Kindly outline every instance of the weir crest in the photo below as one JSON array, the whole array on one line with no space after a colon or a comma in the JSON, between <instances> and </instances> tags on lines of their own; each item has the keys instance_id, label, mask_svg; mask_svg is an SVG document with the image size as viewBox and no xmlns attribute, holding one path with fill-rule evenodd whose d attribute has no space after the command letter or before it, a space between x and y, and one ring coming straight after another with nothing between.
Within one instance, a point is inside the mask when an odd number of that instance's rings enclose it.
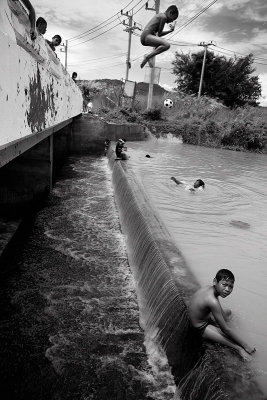
<instances>
[{"instance_id":1,"label":"weir crest","mask_svg":"<svg viewBox=\"0 0 267 400\"><path fill-rule=\"evenodd\" d=\"M187 266L180 251L172 242L171 238L154 210L152 210L141 183L136 178L128 162L115 160L114 151L110 148L108 154L115 194L115 198L120 217L122 231L126 238L129 261L134 276L139 305L140 317L140 324L147 337L152 336L164 350L177 387L174 399L191 400L198 400L251 399L260 400L265 398L254 379L254 375L250 368L231 351L216 344L203 344L191 329L188 316L186 303L189 297L198 287L198 283Z\"/></svg>"}]
</instances>

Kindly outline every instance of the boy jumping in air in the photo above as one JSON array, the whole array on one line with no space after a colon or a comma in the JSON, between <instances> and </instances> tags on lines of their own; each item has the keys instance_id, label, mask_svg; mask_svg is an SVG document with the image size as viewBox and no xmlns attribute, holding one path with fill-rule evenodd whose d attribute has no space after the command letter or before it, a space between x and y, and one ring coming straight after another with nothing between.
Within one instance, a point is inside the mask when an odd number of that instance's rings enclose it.
<instances>
[{"instance_id":1,"label":"boy jumping in air","mask_svg":"<svg viewBox=\"0 0 267 400\"><path fill-rule=\"evenodd\" d=\"M220 269L217 273L212 286L203 287L194 294L189 304L189 314L192 326L196 330L201 334L204 339L216 342L233 348L238 351L242 358L249 359L248 355L253 353L257 350L252 346L248 345L230 326L228 322L231 315L231 310L223 310L218 299L219 296L225 298L230 295L233 289L235 278L231 271L224 269Z\"/></svg>"},{"instance_id":2,"label":"boy jumping in air","mask_svg":"<svg viewBox=\"0 0 267 400\"><path fill-rule=\"evenodd\" d=\"M165 23L170 23L177 19L179 14L178 8L174 5L170 5L164 13L159 13L154 16L148 23L145 27L141 35L140 39L143 46L147 46L156 47L153 51L145 56L140 66L142 69L147 62L148 62L150 67L154 67L151 61L149 62L151 58L169 49L170 45L167 41L161 38L167 34L173 32L174 28L173 26L167 31L163 31Z\"/></svg>"}]
</instances>

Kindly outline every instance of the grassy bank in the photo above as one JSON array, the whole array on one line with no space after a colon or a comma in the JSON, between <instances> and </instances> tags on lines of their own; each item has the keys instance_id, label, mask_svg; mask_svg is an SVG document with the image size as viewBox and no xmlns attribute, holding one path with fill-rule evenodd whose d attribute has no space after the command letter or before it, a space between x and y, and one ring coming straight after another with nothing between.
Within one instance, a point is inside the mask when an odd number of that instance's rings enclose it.
<instances>
[{"instance_id":1,"label":"grassy bank","mask_svg":"<svg viewBox=\"0 0 267 400\"><path fill-rule=\"evenodd\" d=\"M250 151L267 153L267 108L249 106L244 108L230 109L215 101L204 96L199 99L195 97L184 95L186 96L168 95L173 99L174 105L172 109L167 109L163 107L164 97L155 99L155 108L149 112L145 111L146 107L145 98L137 101L133 109L128 108L112 108L104 107L98 110L100 114L106 119L119 122L120 121L134 122L144 124L148 127L153 134L157 136L169 132L182 138L184 143L242 151Z\"/></svg>"},{"instance_id":2,"label":"grassy bank","mask_svg":"<svg viewBox=\"0 0 267 400\"><path fill-rule=\"evenodd\" d=\"M245 151L267 152L267 109L260 107L246 107L231 110L214 101L204 97L199 100L195 98L188 98L184 101L181 99L176 102L175 107L177 111L176 121L177 125L176 134L181 136L184 143L196 144L211 147L221 147L234 150Z\"/></svg>"}]
</instances>

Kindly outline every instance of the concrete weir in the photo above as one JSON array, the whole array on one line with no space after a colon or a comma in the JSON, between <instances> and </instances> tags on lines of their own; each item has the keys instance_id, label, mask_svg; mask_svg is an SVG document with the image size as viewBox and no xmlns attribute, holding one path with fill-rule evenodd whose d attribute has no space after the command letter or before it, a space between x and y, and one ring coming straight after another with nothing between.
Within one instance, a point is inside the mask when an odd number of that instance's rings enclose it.
<instances>
[{"instance_id":1,"label":"concrete weir","mask_svg":"<svg viewBox=\"0 0 267 400\"><path fill-rule=\"evenodd\" d=\"M1 0L0 29L0 67L1 71L0 86L1 118L0 131L0 215L2 219L8 216L19 218L31 207L35 200L50 192L58 170L69 154L104 154L104 141L107 137L112 141L124 136L127 140L143 140L146 135L145 128L135 124L109 124L91 114L82 114L82 93L40 34L34 42L29 36L30 26L27 13L19 1ZM167 233L157 217L151 210L144 194L140 191L134 176L126 161L114 161L115 156L111 147L108 154L113 174L113 182L123 230L127 237L130 262L135 276L140 303L141 324L146 334L156 337L165 351L178 387L178 395L183 399L205 400L242 399L260 400L264 398L247 366L227 351L209 346L203 350L188 332L188 319L186 307L186 300L198 284L186 267L182 256L172 243ZM0 219L0 233L2 233L2 223Z\"/></svg>"},{"instance_id":2,"label":"concrete weir","mask_svg":"<svg viewBox=\"0 0 267 400\"><path fill-rule=\"evenodd\" d=\"M249 399L260 400L266 399L255 379L254 373L246 363L240 359L238 355L227 348L214 344L202 343L201 338L190 327L186 304L189 297L198 288L198 283L188 268L182 255L174 244L155 210L151 210L148 198L127 161L116 161L114 152L110 150L108 154L112 173L116 201L120 215L122 230L126 237L129 261L135 280L140 313L140 321L146 336L151 338L161 345L165 352L177 386L177 391L175 399L190 400L245 400Z\"/></svg>"}]
</instances>

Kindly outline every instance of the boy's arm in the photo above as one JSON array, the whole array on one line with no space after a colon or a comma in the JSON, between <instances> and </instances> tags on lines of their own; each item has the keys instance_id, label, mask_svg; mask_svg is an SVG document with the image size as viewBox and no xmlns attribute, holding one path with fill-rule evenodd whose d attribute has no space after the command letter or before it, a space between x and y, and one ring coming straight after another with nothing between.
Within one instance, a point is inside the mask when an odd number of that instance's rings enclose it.
<instances>
[{"instance_id":1,"label":"boy's arm","mask_svg":"<svg viewBox=\"0 0 267 400\"><path fill-rule=\"evenodd\" d=\"M238 333L233 330L228 324L225 319L223 315L223 312L220 304L218 300L217 299L213 301L212 302L210 306L211 311L215 319L222 331L225 335L236 343L240 345L246 352L250 354L254 352L255 348L249 345L240 337Z\"/></svg>"},{"instance_id":2,"label":"boy's arm","mask_svg":"<svg viewBox=\"0 0 267 400\"><path fill-rule=\"evenodd\" d=\"M29 13L29 18L31 25L30 33L31 37L32 40L36 39L37 35L36 30L36 16L35 11L30 1L28 0L22 0L22 2L27 9L28 9Z\"/></svg>"},{"instance_id":3,"label":"boy's arm","mask_svg":"<svg viewBox=\"0 0 267 400\"><path fill-rule=\"evenodd\" d=\"M161 16L163 17L160 17L160 19L158 31L158 37L161 37L167 35L169 33L173 32L174 28L173 26L170 30L166 31L163 31L164 26L167 20L165 16Z\"/></svg>"},{"instance_id":4,"label":"boy's arm","mask_svg":"<svg viewBox=\"0 0 267 400\"><path fill-rule=\"evenodd\" d=\"M158 38L159 37L164 36L171 32L173 32L174 28L171 29L167 31L163 31L164 26L167 20L168 19L164 16L161 16L159 19Z\"/></svg>"},{"instance_id":5,"label":"boy's arm","mask_svg":"<svg viewBox=\"0 0 267 400\"><path fill-rule=\"evenodd\" d=\"M182 184L183 184L183 182L178 180L174 177L171 177L171 181L172 179L177 185Z\"/></svg>"}]
</instances>

